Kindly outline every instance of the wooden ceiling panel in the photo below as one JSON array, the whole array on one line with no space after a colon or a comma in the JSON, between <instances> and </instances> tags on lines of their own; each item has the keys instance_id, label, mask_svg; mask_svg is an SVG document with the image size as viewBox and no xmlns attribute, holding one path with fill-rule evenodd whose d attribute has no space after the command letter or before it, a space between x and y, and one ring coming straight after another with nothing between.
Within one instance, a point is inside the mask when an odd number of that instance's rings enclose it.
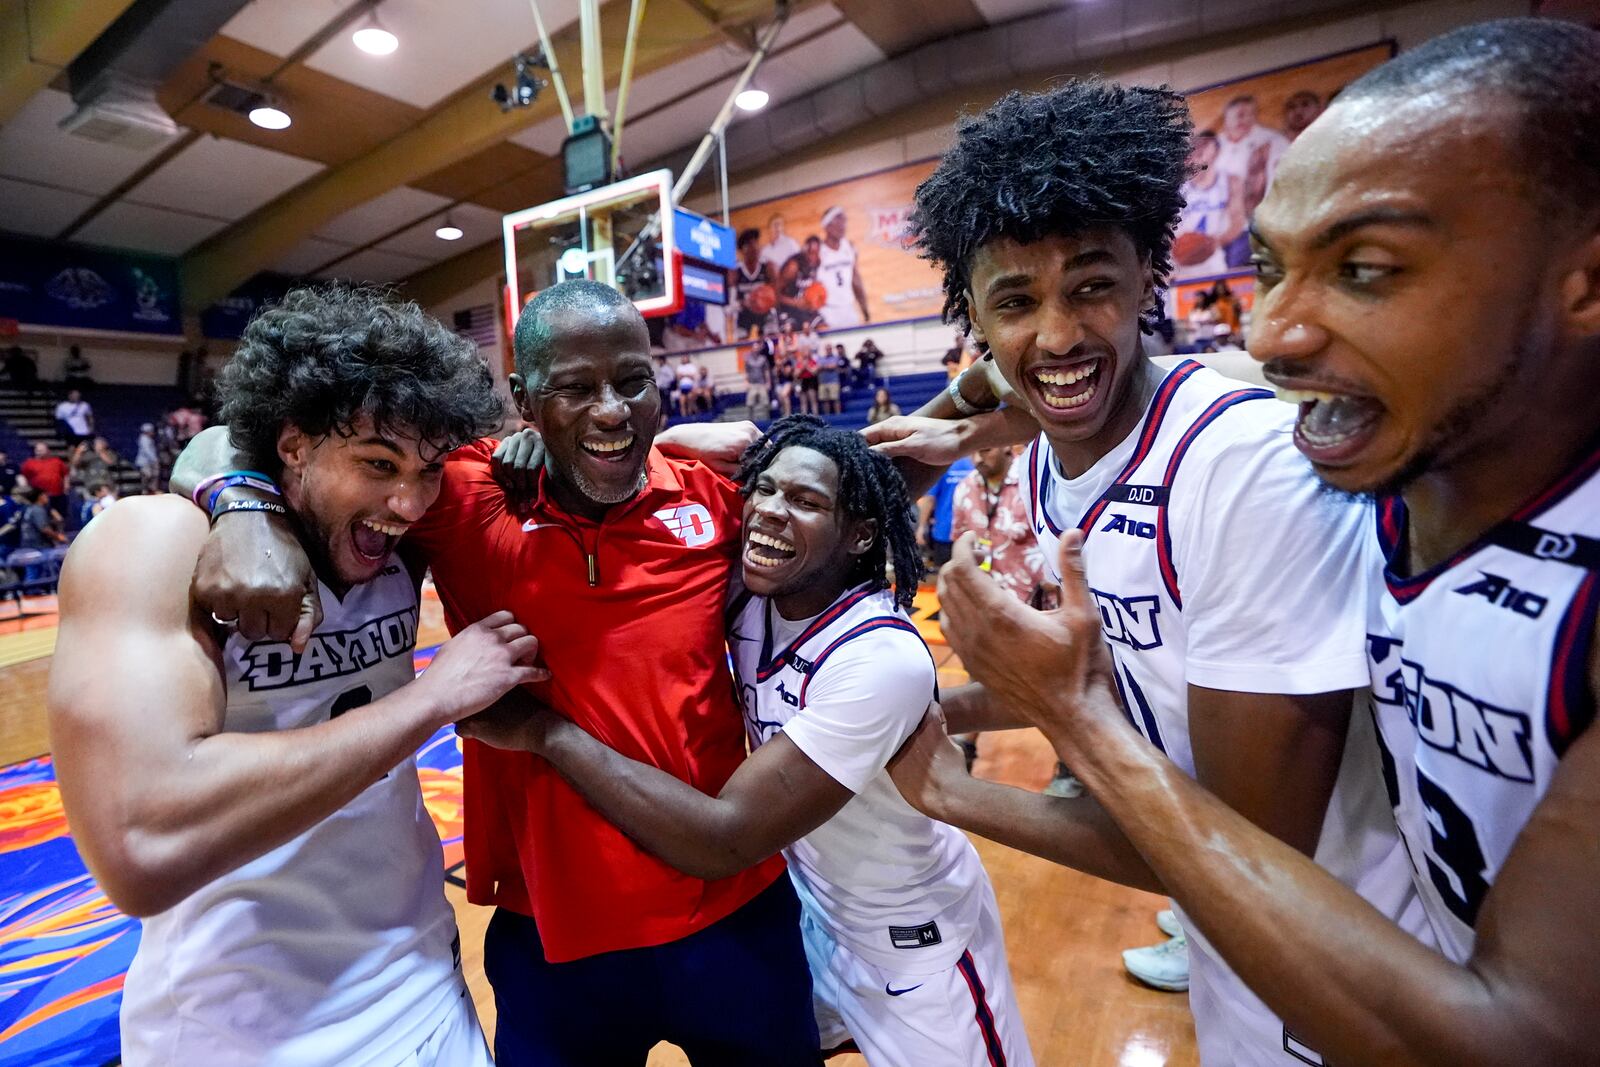
<instances>
[{"instance_id":1,"label":"wooden ceiling panel","mask_svg":"<svg viewBox=\"0 0 1600 1067\"><path fill-rule=\"evenodd\" d=\"M885 3L880 0L834 0L835 6L887 55L893 57L927 42L984 27L988 23L972 0L920 0L911 11L908 5Z\"/></svg>"},{"instance_id":2,"label":"wooden ceiling panel","mask_svg":"<svg viewBox=\"0 0 1600 1067\"><path fill-rule=\"evenodd\" d=\"M224 79L258 84L281 65L281 58L224 36L215 37L179 67L157 94L160 102L180 125L336 166L357 158L416 124L426 112L301 65L290 66L275 78L271 87L294 122L289 128L275 132L254 126L245 116L201 102L200 98L213 82L211 69L215 63Z\"/></svg>"},{"instance_id":3,"label":"wooden ceiling panel","mask_svg":"<svg viewBox=\"0 0 1600 1067\"><path fill-rule=\"evenodd\" d=\"M516 175L483 191L473 199L475 203L506 213L545 203L563 196L562 172L559 160L549 160L533 170Z\"/></svg>"},{"instance_id":4,"label":"wooden ceiling panel","mask_svg":"<svg viewBox=\"0 0 1600 1067\"><path fill-rule=\"evenodd\" d=\"M507 141L496 144L410 183L414 187L457 201L475 202L494 207L481 199L481 195L494 186L555 162L552 158Z\"/></svg>"}]
</instances>

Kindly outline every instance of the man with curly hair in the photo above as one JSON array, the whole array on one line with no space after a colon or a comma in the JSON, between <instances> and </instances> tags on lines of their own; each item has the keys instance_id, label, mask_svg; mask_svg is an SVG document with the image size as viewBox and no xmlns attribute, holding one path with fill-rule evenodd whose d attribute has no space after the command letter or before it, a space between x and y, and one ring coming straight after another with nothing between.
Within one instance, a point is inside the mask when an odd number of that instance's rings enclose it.
<instances>
[{"instance_id":1,"label":"man with curly hair","mask_svg":"<svg viewBox=\"0 0 1600 1067\"><path fill-rule=\"evenodd\" d=\"M413 752L441 727L473 714L515 685L539 679L536 640L502 611L466 627L440 651L424 677L412 680L420 574L394 553L398 534L433 503L446 451L497 423L501 405L476 351L417 309L360 290L297 291L250 323L222 381L223 416L259 471L217 479L202 489L213 523L265 508L291 518L329 609L296 648L239 634L236 619L209 615L191 597L190 582L208 527L205 514L175 495L132 498L89 523L67 557L60 588L61 619L48 696L53 755L74 840L111 902L145 923L122 995L122 1064L177 1064L488 1065L488 1051L460 970L459 934L443 888L442 849L423 802ZM281 498L242 501L232 492L269 474L283 486Z\"/></svg>"},{"instance_id":2,"label":"man with curly hair","mask_svg":"<svg viewBox=\"0 0 1600 1067\"><path fill-rule=\"evenodd\" d=\"M1357 576L1363 509L1324 495L1291 444L1292 409L1190 361L1165 371L1143 354L1189 174L1190 123L1183 100L1170 92L1082 79L1038 95L1012 94L958 128L956 144L918 191L910 231L924 254L943 268L947 317L971 330L1013 398L1007 410L972 422L1011 420L1034 431L1026 473L1031 524L1053 568L1065 532L1082 531L1086 564L1126 712L1146 739L1257 824L1328 867L1387 915L1421 930L1423 924L1377 768L1369 720L1351 715L1352 691L1366 682L1362 588ZM896 766L896 780L915 806L980 834L1115 881L1159 891L1163 886L1093 797L1051 798L969 778L956 751L930 729ZM1192 935L1127 962L1154 981L1189 990L1202 1061L1208 1065L1290 1065L1312 1056L1200 938ZM944 696L951 731L994 730L1024 723L1017 710L976 683ZM943 460L918 444L960 436L959 424L908 423L873 429L895 450ZM958 411L995 403L979 375L966 374L943 402Z\"/></svg>"},{"instance_id":3,"label":"man with curly hair","mask_svg":"<svg viewBox=\"0 0 1600 1067\"><path fill-rule=\"evenodd\" d=\"M702 793L717 793L745 759L745 740L726 663L724 613L742 506L736 485L706 463L668 458L667 433L696 443L695 459L719 452L734 459L755 435L753 425L708 424L656 433L663 399L653 381L647 328L636 307L614 288L580 279L545 289L523 309L514 336L517 370L509 382L518 411L542 436L543 452L512 491L496 479L494 440L472 441L444 460L437 503L402 527L401 551L428 563L452 632L483 612L507 607L540 636L540 657L552 677L533 693L594 735ZM547 763L468 739L463 745L466 889L469 902L496 907L484 937L484 970L498 1006L494 1048L501 1063L586 1066L643 1064L653 1045L671 1040L700 1067L813 1067L821 1061L795 895L774 853L722 878L687 874L665 863L605 819ZM304 558L277 515L218 523L205 551L195 588L209 608L280 635L290 629L303 597ZM185 453L179 475L231 461L211 439Z\"/></svg>"}]
</instances>

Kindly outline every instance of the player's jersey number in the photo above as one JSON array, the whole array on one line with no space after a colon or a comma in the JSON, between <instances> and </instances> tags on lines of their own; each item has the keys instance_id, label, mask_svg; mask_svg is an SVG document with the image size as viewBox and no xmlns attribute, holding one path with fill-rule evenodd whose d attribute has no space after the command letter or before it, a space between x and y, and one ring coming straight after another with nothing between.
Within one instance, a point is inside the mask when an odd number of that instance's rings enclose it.
<instances>
[{"instance_id":1,"label":"player's jersey number","mask_svg":"<svg viewBox=\"0 0 1600 1067\"><path fill-rule=\"evenodd\" d=\"M1447 908L1464 924L1474 928L1477 914L1489 886L1485 875L1487 866L1476 830L1470 818L1447 792L1417 768L1418 793L1429 828L1429 849L1423 857L1429 878ZM1391 806L1398 811L1401 803L1397 765L1380 728L1376 731L1384 781Z\"/></svg>"},{"instance_id":2,"label":"player's jersey number","mask_svg":"<svg viewBox=\"0 0 1600 1067\"><path fill-rule=\"evenodd\" d=\"M1149 701L1130 668L1113 655L1115 671L1114 675L1125 713L1136 728L1163 753L1167 752L1160 730L1159 725Z\"/></svg>"},{"instance_id":3,"label":"player's jersey number","mask_svg":"<svg viewBox=\"0 0 1600 1067\"><path fill-rule=\"evenodd\" d=\"M1476 916L1489 887L1485 875L1487 866L1476 831L1469 817L1441 787L1426 776L1419 767L1417 775L1418 791L1430 829L1430 846L1426 859L1429 876L1445 904L1458 919L1469 927L1475 926Z\"/></svg>"}]
</instances>

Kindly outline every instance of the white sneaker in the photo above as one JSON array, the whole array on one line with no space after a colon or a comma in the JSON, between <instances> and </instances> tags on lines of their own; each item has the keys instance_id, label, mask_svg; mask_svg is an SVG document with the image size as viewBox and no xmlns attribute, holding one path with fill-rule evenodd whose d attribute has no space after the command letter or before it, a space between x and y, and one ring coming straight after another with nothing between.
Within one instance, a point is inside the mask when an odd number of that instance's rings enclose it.
<instances>
[{"instance_id":1,"label":"white sneaker","mask_svg":"<svg viewBox=\"0 0 1600 1067\"><path fill-rule=\"evenodd\" d=\"M1164 909L1156 914L1155 921L1160 930L1170 937L1181 937L1185 936L1184 930L1174 911L1170 909Z\"/></svg>"},{"instance_id":2,"label":"white sneaker","mask_svg":"<svg viewBox=\"0 0 1600 1067\"><path fill-rule=\"evenodd\" d=\"M1158 945L1126 950L1122 954L1126 970L1137 980L1156 989L1167 991L1186 991L1189 986L1189 957L1186 937L1178 935Z\"/></svg>"}]
</instances>

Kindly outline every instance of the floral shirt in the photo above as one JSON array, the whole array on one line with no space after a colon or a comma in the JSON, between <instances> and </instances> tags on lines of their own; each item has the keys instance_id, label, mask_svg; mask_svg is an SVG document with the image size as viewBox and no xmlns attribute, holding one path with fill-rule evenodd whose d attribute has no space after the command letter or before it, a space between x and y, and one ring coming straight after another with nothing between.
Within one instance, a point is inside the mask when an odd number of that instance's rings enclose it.
<instances>
[{"instance_id":1,"label":"floral shirt","mask_svg":"<svg viewBox=\"0 0 1600 1067\"><path fill-rule=\"evenodd\" d=\"M1000 585L1021 601L1046 608L1056 607L1056 593L1047 581L1043 556L1029 523L1022 482L1024 460L1019 457L1013 462L997 494L990 491L981 471L973 470L957 489L953 513L952 540L969 530L976 533L980 542L990 541L991 562L990 573Z\"/></svg>"}]
</instances>

